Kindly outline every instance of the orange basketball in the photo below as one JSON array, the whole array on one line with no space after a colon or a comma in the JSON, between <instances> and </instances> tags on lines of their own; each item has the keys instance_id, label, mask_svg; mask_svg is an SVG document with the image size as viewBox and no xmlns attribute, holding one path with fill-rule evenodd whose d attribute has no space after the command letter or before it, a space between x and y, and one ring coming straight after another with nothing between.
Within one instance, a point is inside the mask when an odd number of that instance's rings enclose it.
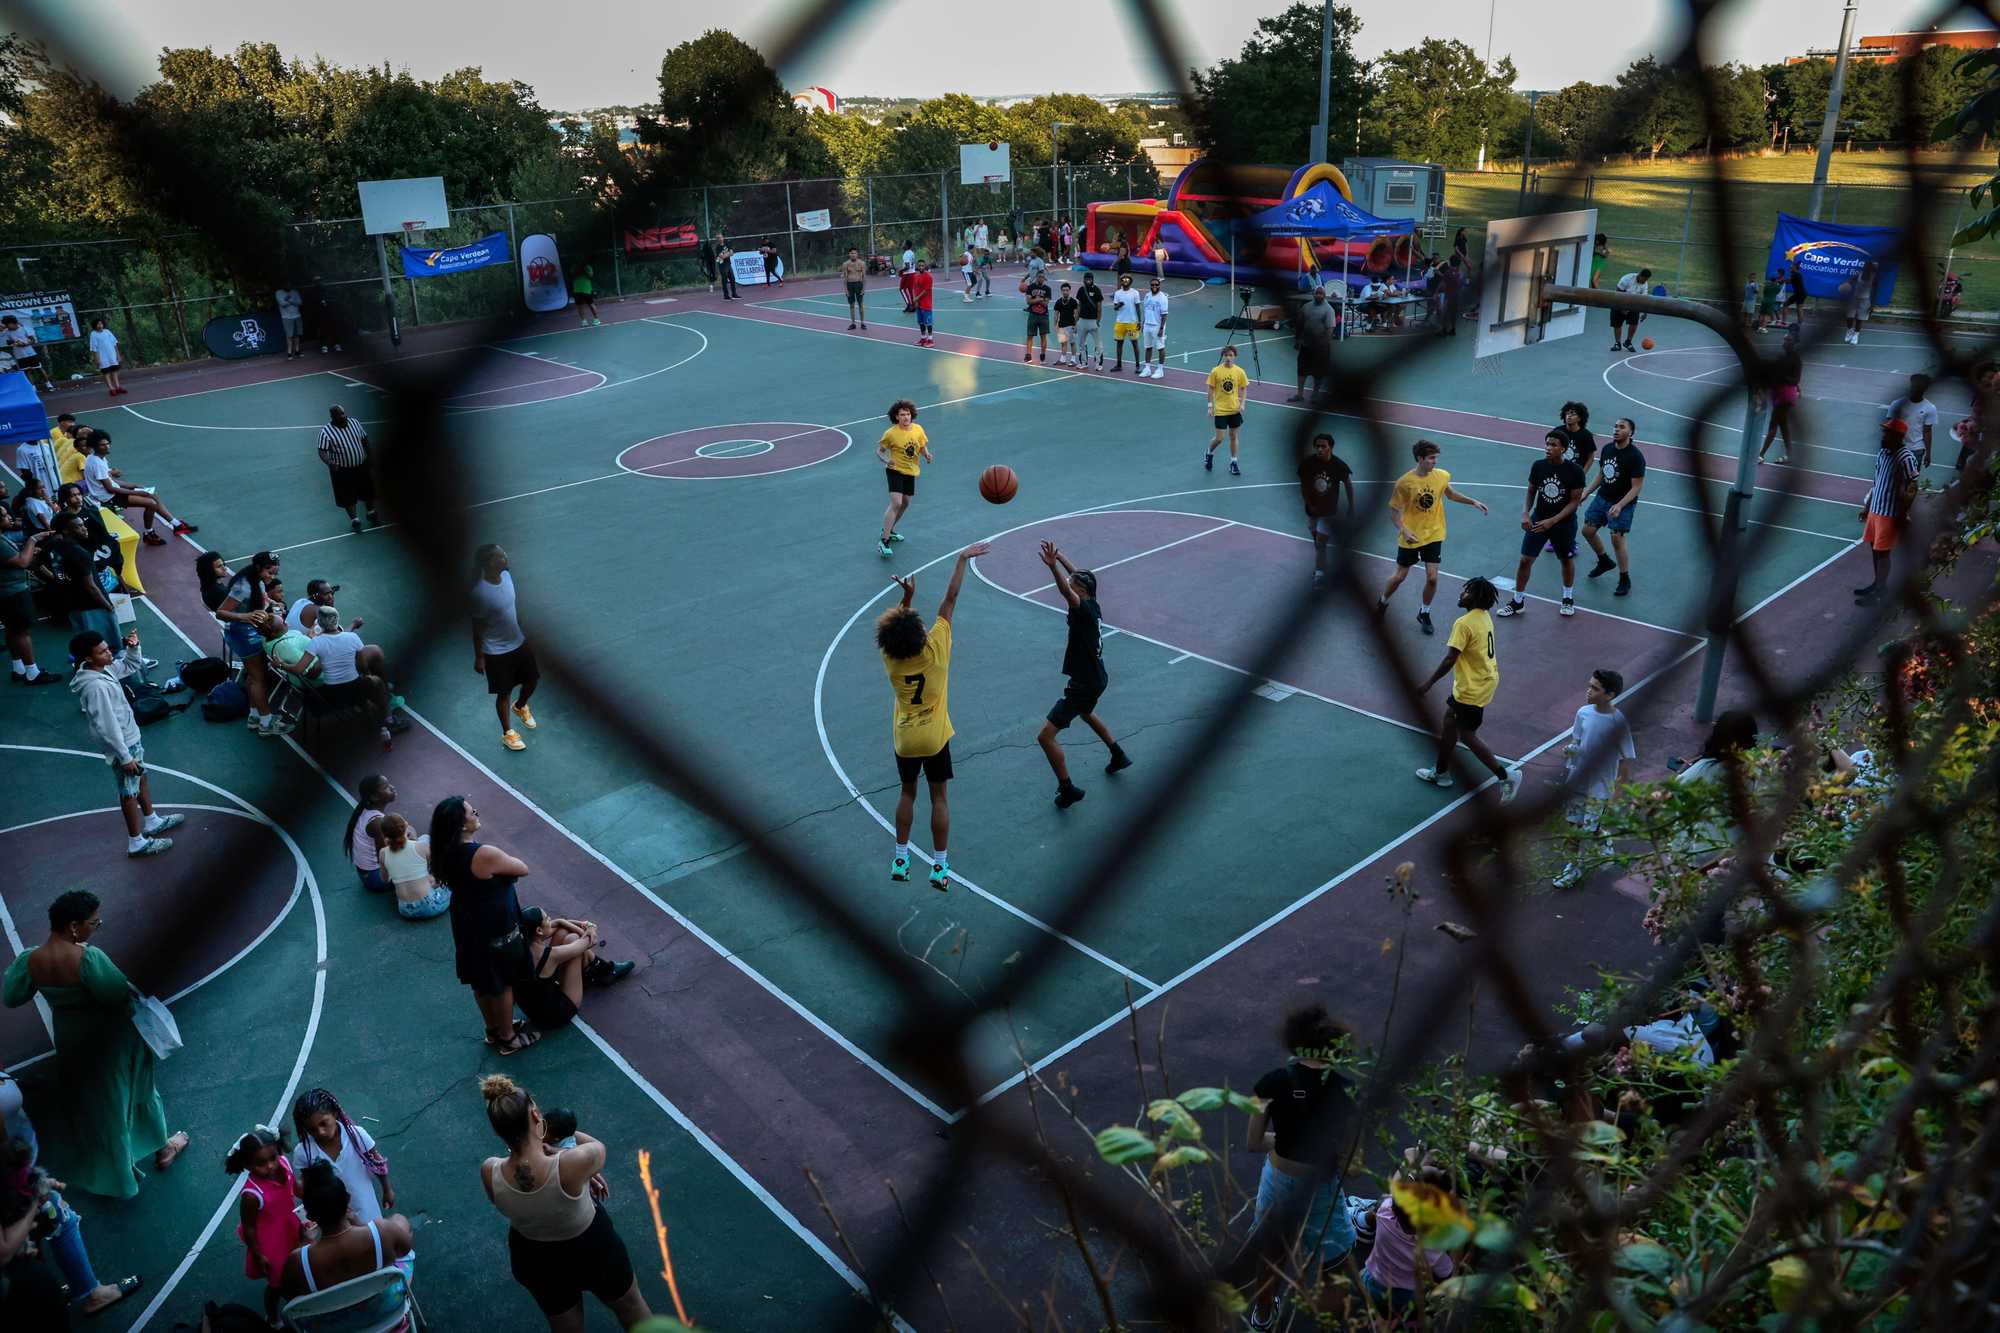
<instances>
[{"instance_id":1,"label":"orange basketball","mask_svg":"<svg viewBox=\"0 0 2000 1333\"><path fill-rule=\"evenodd\" d=\"M1003 465L994 465L987 468L982 474L979 481L979 491L983 498L994 504L1006 504L1014 498L1018 489L1018 479L1012 469Z\"/></svg>"},{"instance_id":2,"label":"orange basketball","mask_svg":"<svg viewBox=\"0 0 2000 1333\"><path fill-rule=\"evenodd\" d=\"M1641 340L1641 345L1642 349L1649 351L1653 349L1655 344L1652 338L1648 337Z\"/></svg>"}]
</instances>

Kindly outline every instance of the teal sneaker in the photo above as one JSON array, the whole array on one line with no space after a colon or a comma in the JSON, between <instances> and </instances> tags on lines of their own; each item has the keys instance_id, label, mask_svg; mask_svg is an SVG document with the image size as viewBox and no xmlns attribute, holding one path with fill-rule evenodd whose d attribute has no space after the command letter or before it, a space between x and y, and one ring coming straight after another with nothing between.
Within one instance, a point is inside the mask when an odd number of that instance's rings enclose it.
<instances>
[{"instance_id":1,"label":"teal sneaker","mask_svg":"<svg viewBox=\"0 0 2000 1333\"><path fill-rule=\"evenodd\" d=\"M887 540L891 544L899 544L905 540L905 535L899 532L891 532Z\"/></svg>"},{"instance_id":2,"label":"teal sneaker","mask_svg":"<svg viewBox=\"0 0 2000 1333\"><path fill-rule=\"evenodd\" d=\"M892 548L887 541L878 541L878 551L881 556L886 558L893 556L894 553Z\"/></svg>"},{"instance_id":3,"label":"teal sneaker","mask_svg":"<svg viewBox=\"0 0 2000 1333\"><path fill-rule=\"evenodd\" d=\"M908 882L910 878L910 866L908 858L903 856L897 856L892 859L890 877L892 881L903 882Z\"/></svg>"},{"instance_id":4,"label":"teal sneaker","mask_svg":"<svg viewBox=\"0 0 2000 1333\"><path fill-rule=\"evenodd\" d=\"M934 863L929 876L930 886L941 892L949 892L949 869L944 863Z\"/></svg>"}]
</instances>

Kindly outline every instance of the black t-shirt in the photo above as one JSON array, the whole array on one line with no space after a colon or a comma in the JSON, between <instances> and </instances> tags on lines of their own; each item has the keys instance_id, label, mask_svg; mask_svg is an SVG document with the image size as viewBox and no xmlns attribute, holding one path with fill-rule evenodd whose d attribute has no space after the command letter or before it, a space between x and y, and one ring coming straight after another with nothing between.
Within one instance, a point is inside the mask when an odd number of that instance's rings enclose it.
<instances>
[{"instance_id":1,"label":"black t-shirt","mask_svg":"<svg viewBox=\"0 0 2000 1333\"><path fill-rule=\"evenodd\" d=\"M1103 299L1103 290L1092 282L1080 288L1077 293L1078 317L1084 320L1096 320L1100 318Z\"/></svg>"},{"instance_id":2,"label":"black t-shirt","mask_svg":"<svg viewBox=\"0 0 2000 1333\"><path fill-rule=\"evenodd\" d=\"M1573 463L1581 470L1588 470L1597 448L1593 433L1585 426L1572 431L1565 427L1557 427L1567 441L1562 457L1564 461Z\"/></svg>"},{"instance_id":3,"label":"black t-shirt","mask_svg":"<svg viewBox=\"0 0 2000 1333\"><path fill-rule=\"evenodd\" d=\"M91 551L67 538L58 538L39 548L46 561L46 567L54 577L57 598L65 611L102 610L102 602L90 591L96 579Z\"/></svg>"},{"instance_id":4,"label":"black t-shirt","mask_svg":"<svg viewBox=\"0 0 2000 1333\"><path fill-rule=\"evenodd\" d=\"M1101 612L1095 598L1085 596L1067 612L1068 637L1061 671L1077 686L1088 689L1102 689L1109 679L1102 661L1100 625Z\"/></svg>"},{"instance_id":5,"label":"black t-shirt","mask_svg":"<svg viewBox=\"0 0 2000 1333\"><path fill-rule=\"evenodd\" d=\"M1078 317L1079 303L1074 297L1065 297L1055 300L1054 305L1057 326L1075 326Z\"/></svg>"},{"instance_id":6,"label":"black t-shirt","mask_svg":"<svg viewBox=\"0 0 2000 1333\"><path fill-rule=\"evenodd\" d=\"M1327 1161L1345 1147L1344 1139L1354 1108L1347 1079L1330 1069L1315 1069L1293 1061L1261 1077L1253 1087L1253 1094L1266 1103L1266 1118L1275 1135L1275 1150L1282 1157L1295 1162L1312 1163Z\"/></svg>"},{"instance_id":7,"label":"black t-shirt","mask_svg":"<svg viewBox=\"0 0 2000 1333\"><path fill-rule=\"evenodd\" d=\"M1789 276L1789 280L1792 294L1795 299L1803 301L1807 295L1805 281L1802 270L1794 269Z\"/></svg>"},{"instance_id":8,"label":"black t-shirt","mask_svg":"<svg viewBox=\"0 0 2000 1333\"><path fill-rule=\"evenodd\" d=\"M1628 445L1621 449L1614 444L1605 448L1599 460L1601 482L1598 493L1608 504L1616 504L1628 495L1634 483L1645 474L1646 466L1643 454L1636 445Z\"/></svg>"},{"instance_id":9,"label":"black t-shirt","mask_svg":"<svg viewBox=\"0 0 2000 1333\"><path fill-rule=\"evenodd\" d=\"M1037 281L1030 283L1025 290L1028 313L1036 315L1046 315L1050 304L1051 290L1045 282Z\"/></svg>"},{"instance_id":10,"label":"black t-shirt","mask_svg":"<svg viewBox=\"0 0 2000 1333\"><path fill-rule=\"evenodd\" d=\"M1322 460L1314 450L1300 462L1298 470L1307 514L1315 517L1332 515L1337 509L1340 484L1351 479L1351 468L1337 454Z\"/></svg>"},{"instance_id":11,"label":"black t-shirt","mask_svg":"<svg viewBox=\"0 0 2000 1333\"><path fill-rule=\"evenodd\" d=\"M1540 522L1553 517L1568 504L1571 491L1581 489L1584 484L1583 471L1575 464L1562 460L1551 462L1546 457L1530 467L1529 488L1532 498L1531 521Z\"/></svg>"},{"instance_id":12,"label":"black t-shirt","mask_svg":"<svg viewBox=\"0 0 2000 1333\"><path fill-rule=\"evenodd\" d=\"M1124 275L1132 272L1133 266L1129 255L1121 254L1115 260L1112 271L1119 275Z\"/></svg>"}]
</instances>

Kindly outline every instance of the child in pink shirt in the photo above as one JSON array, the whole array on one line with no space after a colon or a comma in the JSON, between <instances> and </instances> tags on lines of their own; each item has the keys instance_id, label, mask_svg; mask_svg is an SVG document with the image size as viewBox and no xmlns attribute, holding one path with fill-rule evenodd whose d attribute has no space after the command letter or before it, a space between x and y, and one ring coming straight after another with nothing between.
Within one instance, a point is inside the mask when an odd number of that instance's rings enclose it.
<instances>
[{"instance_id":1,"label":"child in pink shirt","mask_svg":"<svg viewBox=\"0 0 2000 1333\"><path fill-rule=\"evenodd\" d=\"M1411 1222L1389 1195L1384 1197L1377 1208L1374 1241L1362 1275L1363 1285L1372 1299L1395 1310L1402 1310L1413 1301L1416 1287L1415 1267L1418 1245ZM1428 1161L1399 1174L1406 1182L1428 1184L1449 1192L1452 1177L1443 1168ZM1425 1250L1432 1283L1450 1276L1453 1271L1452 1259L1443 1251Z\"/></svg>"}]
</instances>

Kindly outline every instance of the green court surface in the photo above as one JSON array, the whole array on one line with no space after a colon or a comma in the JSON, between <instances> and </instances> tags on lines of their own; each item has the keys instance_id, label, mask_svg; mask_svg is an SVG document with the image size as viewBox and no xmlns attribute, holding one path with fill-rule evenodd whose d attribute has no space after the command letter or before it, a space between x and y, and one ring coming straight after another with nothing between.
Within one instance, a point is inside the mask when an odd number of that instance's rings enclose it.
<instances>
[{"instance_id":1,"label":"green court surface","mask_svg":"<svg viewBox=\"0 0 2000 1333\"><path fill-rule=\"evenodd\" d=\"M543 684L525 753L504 751L456 609L421 605L393 532L349 533L313 449L330 402L367 424L382 414L378 374L360 365L211 390L156 393L79 414L114 435L114 462L201 525L200 542L235 561L261 548L281 551L288 598L329 578L453 763L505 780L507 808L483 808L487 836L507 847L539 822L581 845L619 878L590 908L692 932L648 954L632 984L671 1027L685 975L722 956L854 1065L868 1093L936 1130L966 1109L893 1048L908 1005L737 836L666 792L631 755L625 732L666 731L751 812L759 832L825 873L868 931L925 963L925 1003L949 1007L986 993L1047 934L1082 869L1219 709L1311 568L1292 460L1301 408L1259 400L1247 407L1240 478L1200 466L1210 431L1197 378L1141 382L1021 362L1012 275L984 302L964 303L940 273L937 350L919 348L889 286L870 291L872 339L849 333L838 291L824 282L734 307L698 295L492 344L451 403L453 503L509 551L527 629L544 655L565 654L619 700L620 726L597 727L554 682ZM320 775L301 750L187 716L147 733L159 802L282 807L305 874L284 917L240 962L176 1003L190 1048L162 1068L171 1117L198 1132L192 1157L132 1203L84 1208L101 1268L143 1267L156 1294L190 1246L197 1254L158 1313L161 1328L209 1296L254 1300L228 1220L204 1233L225 1192L220 1145L274 1110L287 1087L332 1087L389 1151L401 1205L419 1219L420 1290L478 1289L510 1318L531 1319L474 1172L491 1145L472 1079L503 1066L615 1146L613 1212L643 1271L651 1246L631 1153L651 1148L693 1313L714 1327L800 1326L847 1297L849 1276L794 1193L802 1160L829 1174L838 1145L808 1142L745 1159L722 1107L667 1106L640 1034L561 1035L504 1065L482 1048L443 925L408 926L359 893L339 852L347 774ZM1724 484L1697 477L1692 416L1714 416L1699 450L1733 456L1740 406L1707 404L1724 361L1708 335L1649 321L1655 352L1607 355L1598 322L1584 336L1473 368L1470 337L1357 339L1390 425L1374 440L1353 410L1328 417L1358 480L1357 560L1370 581L1391 569L1387 493L1419 436L1438 440L1455 485L1493 510L1451 507L1436 639L1416 629L1417 579L1391 605L1390 625L1420 677L1441 655L1460 578L1513 573L1531 441L1567 398L1588 401L1599 436L1630 414L1650 452L1630 598L1579 578L1579 616L1559 619L1554 562L1537 565L1528 616L1501 627L1501 688L1487 737L1512 760L1539 754L1564 735L1592 667L1615 664L1640 685L1699 649L1709 530ZM980 1085L1002 1091L1026 1059L1043 1063L1121 1017L1127 1002L1226 961L1231 949L1463 799L1410 777L1434 746L1352 622L1329 616L1267 676L1117 904L1061 935L1050 966L982 1037ZM1799 583L1852 547L1878 412L1922 358L1911 335L1871 333L1862 346L1812 352L1795 467L1766 469L1757 502L1746 606ZM993 539L954 620L952 892L887 880L896 780L873 620L895 597L890 572L917 575L916 608L930 616L961 546ZM1059 692L1064 631L1032 549L1045 536L1099 570L1111 686L1099 709L1138 766L1106 779L1101 746L1080 726L1063 736L1087 800L1061 812L1034 733ZM108 782L85 737L67 694L51 689L6 696L10 827L107 806ZM893 560L875 553L884 489L874 445L895 399L916 401L933 449ZM1175 279L1170 365L1205 374L1229 295ZM981 501L973 481L992 462L1017 471L1020 495L1004 509ZM1261 381L1289 383L1290 342L1260 334ZM149 606L140 626L155 657L191 655ZM439 1300L428 1311L441 1329L488 1324L473 1305ZM399 776L402 809L418 823L444 794ZM195 546L179 544L147 568L186 584ZM1965 394L1941 386L1940 461ZM176 610L178 629L210 653L214 626ZM168 862L194 864L203 844L187 836ZM62 636L44 629L38 651L57 661ZM622 957L651 925L611 940ZM90 826L111 847L114 816ZM930 845L923 800L914 840ZM665 1284L641 1277L657 1310Z\"/></svg>"}]
</instances>

